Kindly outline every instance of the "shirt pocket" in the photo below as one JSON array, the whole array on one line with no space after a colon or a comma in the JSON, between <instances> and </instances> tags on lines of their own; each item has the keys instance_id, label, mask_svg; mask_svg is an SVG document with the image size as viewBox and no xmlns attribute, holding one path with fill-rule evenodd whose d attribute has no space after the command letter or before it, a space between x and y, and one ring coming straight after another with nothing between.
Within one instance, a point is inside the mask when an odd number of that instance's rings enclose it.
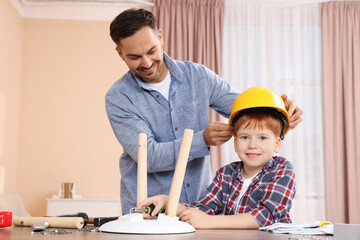
<instances>
[{"instance_id":1,"label":"shirt pocket","mask_svg":"<svg viewBox=\"0 0 360 240\"><path fill-rule=\"evenodd\" d=\"M265 186L263 185L258 185L256 186L255 186L250 194L248 203L251 208L256 208L259 202L263 199L264 199L265 192L264 190Z\"/></svg>"},{"instance_id":2,"label":"shirt pocket","mask_svg":"<svg viewBox=\"0 0 360 240\"><path fill-rule=\"evenodd\" d=\"M251 208L255 208L260 202L260 201L264 200L265 196L269 190L266 188L268 188L268 184L273 181L274 177L274 174L270 172L268 172L261 178L259 182L255 184L252 188L253 189L250 194L250 199L249 204Z\"/></svg>"},{"instance_id":3,"label":"shirt pocket","mask_svg":"<svg viewBox=\"0 0 360 240\"><path fill-rule=\"evenodd\" d=\"M195 103L183 103L185 104L181 106L181 113L179 117L181 121L184 125L184 128L189 128L194 130L198 130L196 128L196 118L197 118L195 109L194 104Z\"/></svg>"}]
</instances>

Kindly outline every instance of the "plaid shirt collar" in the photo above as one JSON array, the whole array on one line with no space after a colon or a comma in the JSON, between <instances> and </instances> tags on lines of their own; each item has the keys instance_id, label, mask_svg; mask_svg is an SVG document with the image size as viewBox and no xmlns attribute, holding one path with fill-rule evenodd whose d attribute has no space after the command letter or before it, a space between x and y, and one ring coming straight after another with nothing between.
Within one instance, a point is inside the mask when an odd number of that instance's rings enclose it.
<instances>
[{"instance_id":1,"label":"plaid shirt collar","mask_svg":"<svg viewBox=\"0 0 360 240\"><path fill-rule=\"evenodd\" d=\"M242 182L243 182L243 178L241 172L242 174L243 163L241 160L240 163L237 167L233 172L231 176L233 181L237 179L241 180L239 181ZM275 161L273 156L265 165L262 169L261 172L261 173L265 173L270 170L275 166Z\"/></svg>"}]
</instances>

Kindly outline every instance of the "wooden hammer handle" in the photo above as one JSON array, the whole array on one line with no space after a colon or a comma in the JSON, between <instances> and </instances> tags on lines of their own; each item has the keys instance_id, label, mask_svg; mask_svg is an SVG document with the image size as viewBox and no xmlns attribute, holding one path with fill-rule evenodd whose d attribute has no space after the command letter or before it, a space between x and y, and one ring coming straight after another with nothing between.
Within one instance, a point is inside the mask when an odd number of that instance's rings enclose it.
<instances>
[{"instance_id":1,"label":"wooden hammer handle","mask_svg":"<svg viewBox=\"0 0 360 240\"><path fill-rule=\"evenodd\" d=\"M81 217L15 217L12 223L16 226L32 226L34 223L41 222L45 221L49 223L49 227L68 228L76 228L81 229L84 225L84 219Z\"/></svg>"}]
</instances>

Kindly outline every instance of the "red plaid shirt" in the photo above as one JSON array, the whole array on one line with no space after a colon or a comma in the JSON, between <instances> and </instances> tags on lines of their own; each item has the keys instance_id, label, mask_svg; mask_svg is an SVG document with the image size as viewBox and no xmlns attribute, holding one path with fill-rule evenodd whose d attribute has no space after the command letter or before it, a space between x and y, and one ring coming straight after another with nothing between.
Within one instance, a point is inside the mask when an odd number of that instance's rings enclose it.
<instances>
[{"instance_id":1,"label":"red plaid shirt","mask_svg":"<svg viewBox=\"0 0 360 240\"><path fill-rule=\"evenodd\" d=\"M280 157L273 157L263 168L261 172L256 175L246 191L243 197L238 197L243 184L243 180L241 172L243 166L242 162L233 162L221 168L217 171L216 175L211 184L207 189L206 196L192 205L211 215L233 215L243 213L250 213L258 222L260 226L266 226L276 222L291 223L289 213L296 190L295 179L295 173L292 164L284 158Z\"/></svg>"}]
</instances>

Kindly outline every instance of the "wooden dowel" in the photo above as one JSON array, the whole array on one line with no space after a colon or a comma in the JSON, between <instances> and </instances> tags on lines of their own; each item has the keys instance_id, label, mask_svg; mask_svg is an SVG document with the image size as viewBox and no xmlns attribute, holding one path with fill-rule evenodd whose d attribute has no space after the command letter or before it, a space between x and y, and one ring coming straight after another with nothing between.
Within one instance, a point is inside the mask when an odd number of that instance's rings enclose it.
<instances>
[{"instance_id":1,"label":"wooden dowel","mask_svg":"<svg viewBox=\"0 0 360 240\"><path fill-rule=\"evenodd\" d=\"M68 228L76 228L81 229L84 225L84 219L81 217L15 217L12 223L16 226L32 226L34 223L41 222L45 221L49 223L49 227Z\"/></svg>"},{"instance_id":2,"label":"wooden dowel","mask_svg":"<svg viewBox=\"0 0 360 240\"><path fill-rule=\"evenodd\" d=\"M175 217L179 201L185 173L188 159L192 141L194 131L190 129L185 129L180 149L176 166L169 195L169 202L167 208L166 215L170 217Z\"/></svg>"},{"instance_id":3,"label":"wooden dowel","mask_svg":"<svg viewBox=\"0 0 360 240\"><path fill-rule=\"evenodd\" d=\"M140 204L139 203L147 198L147 137L146 133L140 133L138 136L138 158L137 179L137 204Z\"/></svg>"}]
</instances>

